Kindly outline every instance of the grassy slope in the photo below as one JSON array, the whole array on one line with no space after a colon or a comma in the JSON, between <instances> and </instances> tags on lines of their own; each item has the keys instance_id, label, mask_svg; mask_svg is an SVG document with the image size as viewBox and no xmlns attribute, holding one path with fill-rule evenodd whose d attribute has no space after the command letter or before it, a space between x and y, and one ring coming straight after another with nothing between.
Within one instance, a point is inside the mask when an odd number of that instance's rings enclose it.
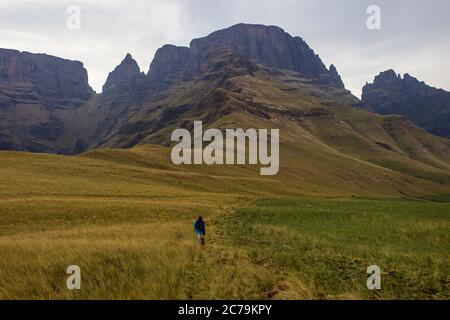
<instances>
[{"instance_id":1,"label":"grassy slope","mask_svg":"<svg viewBox=\"0 0 450 320\"><path fill-rule=\"evenodd\" d=\"M246 75L232 77L220 85L205 80L177 84L161 94L160 99L141 108L118 133L114 133L106 146L125 146L136 140L143 144L154 144L169 145L170 132L179 127L191 128L193 121L202 119L206 127L279 128L281 132L281 174L288 178L281 180L297 190L307 194L333 194L342 189L342 194L352 194L412 196L423 194L446 194L450 183L450 141L433 136L415 126L405 119L393 116L385 117L348 107L350 95L344 91L324 86L313 85L288 73L271 76L262 71L253 76ZM159 122L164 126L146 131L142 128ZM163 109L166 116L161 115Z\"/></svg>"},{"instance_id":2,"label":"grassy slope","mask_svg":"<svg viewBox=\"0 0 450 320\"><path fill-rule=\"evenodd\" d=\"M298 173L285 170L277 179L261 178L253 167L222 167L219 175L215 167L176 168L168 164L168 149L150 146L124 150L102 150L75 157L14 153L0 153L0 280L0 298L144 298L148 299L169 298L373 298L407 297L444 298L448 281L448 261L444 260L448 251L449 205L445 203L383 200L379 201L307 199L297 197L303 195L332 196L331 188L322 188L312 181L291 184L295 175L306 172L301 166ZM386 291L372 296L364 290L364 265L374 260L392 274L386 278ZM208 246L202 250L196 246L191 228L192 220L199 214L206 215L209 227ZM65 267L77 263L82 269L83 290L74 293L65 289ZM278 196L289 194L296 197L255 203L256 199ZM343 185L333 196L346 195L357 189ZM386 188L384 195L396 195L392 189ZM404 279L411 290L405 289L399 279ZM371 215L380 215L383 219L376 219ZM375 247L369 245L373 236ZM357 194L368 195L367 190ZM374 190L373 196L382 192ZM390 236L382 233L388 229Z\"/></svg>"},{"instance_id":3,"label":"grassy slope","mask_svg":"<svg viewBox=\"0 0 450 320\"><path fill-rule=\"evenodd\" d=\"M67 157L13 153L1 153L0 212L1 227L0 246L0 277L2 281L0 288L0 298L185 298L186 276L192 265L197 249L192 239L191 220L200 213L214 215L228 210L239 202L240 196L222 194L222 205L216 206L217 196L204 190L197 191L189 182L191 178L183 173L178 174L178 180L171 177L177 173L123 164L117 164L88 157ZM70 264L77 264L85 270L83 277L85 289L77 295L65 290L65 268ZM210 179L206 181L192 179L197 184L212 183Z\"/></svg>"},{"instance_id":4,"label":"grassy slope","mask_svg":"<svg viewBox=\"0 0 450 320\"><path fill-rule=\"evenodd\" d=\"M140 139L142 144L155 143L166 145L171 130L203 118L210 127L277 128L281 130L281 170L277 177L260 177L258 168L245 166L177 167L171 165L168 148L157 146L141 146L125 150L97 150L76 157L0 152L0 298L170 298L446 298L448 294L448 261L444 260L448 251L449 207L445 194L450 194L450 142L429 135L397 117L382 117L346 107L351 102L347 94L309 84L287 74L272 77L259 72L256 77L242 76L231 78L219 88L209 81L182 83L172 87L155 102L141 108L118 133L102 133L109 146L129 144ZM374 261L387 273L385 291L371 295L364 288L365 266ZM194 243L191 222L199 214L206 216L208 223L208 247L201 249ZM74 293L65 289L65 269L70 263L82 267L83 290ZM101 120L92 100L74 116L65 120L84 124ZM144 132L143 128L163 117L167 117L162 130ZM355 196L382 198L403 197L411 200L357 200ZM91 133L88 126L75 129L86 133L86 139ZM179 106L189 105L185 113L178 116ZM349 198L353 200L326 200L331 197ZM418 197L434 201L412 201Z\"/></svg>"}]
</instances>

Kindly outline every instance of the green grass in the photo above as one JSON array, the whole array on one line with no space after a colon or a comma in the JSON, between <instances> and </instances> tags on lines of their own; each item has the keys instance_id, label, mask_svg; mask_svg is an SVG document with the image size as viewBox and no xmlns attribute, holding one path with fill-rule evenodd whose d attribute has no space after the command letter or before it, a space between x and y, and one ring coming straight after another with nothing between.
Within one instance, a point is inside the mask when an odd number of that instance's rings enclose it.
<instances>
[{"instance_id":1,"label":"green grass","mask_svg":"<svg viewBox=\"0 0 450 320\"><path fill-rule=\"evenodd\" d=\"M435 195L422 197L422 199L432 201L439 202L450 203L450 194L447 194L443 195Z\"/></svg>"},{"instance_id":2,"label":"green grass","mask_svg":"<svg viewBox=\"0 0 450 320\"><path fill-rule=\"evenodd\" d=\"M231 234L233 246L245 247L253 262L267 264L279 274L297 279L304 284L304 290L299 295L316 298L411 299L450 299L450 271L449 267L450 239L450 204L421 201L386 200L274 199L272 200L260 200L256 205L239 210L238 214L227 220L227 231ZM366 289L367 267L376 264L382 269L382 291L372 292ZM282 291L280 297L286 297Z\"/></svg>"},{"instance_id":3,"label":"green grass","mask_svg":"<svg viewBox=\"0 0 450 320\"><path fill-rule=\"evenodd\" d=\"M419 200L399 200L350 198L349 193L359 197L394 196L404 184L394 174L390 184L383 174L374 180L377 168L353 166L354 171L348 173L345 161L334 161L337 176L328 170L321 173L314 165L319 162L319 155L304 163L298 163L286 155L280 175L270 179L259 176L258 169L245 167L223 167L218 173L217 168L200 166L190 168L170 166L167 148L150 146L123 150L102 150L75 157L19 153L0 153L0 299L278 299L411 298L448 299L449 274L448 268L450 205L443 196ZM383 291L376 293L368 292L365 287L366 267L377 263L383 270ZM206 217L208 226L207 245L203 249L197 245L191 223L200 214ZM73 264L80 265L82 272L82 290L74 292L66 289L66 268ZM329 188L321 188L322 178L327 181ZM360 184L372 183L359 193ZM330 159L320 159L325 169ZM331 195L342 199L327 199Z\"/></svg>"}]
</instances>

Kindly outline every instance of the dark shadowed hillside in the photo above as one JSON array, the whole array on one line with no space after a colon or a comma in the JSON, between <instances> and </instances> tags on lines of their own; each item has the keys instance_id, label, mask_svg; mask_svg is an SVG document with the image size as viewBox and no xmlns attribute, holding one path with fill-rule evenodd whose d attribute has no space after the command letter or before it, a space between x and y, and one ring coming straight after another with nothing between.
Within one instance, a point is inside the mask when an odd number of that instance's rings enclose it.
<instances>
[{"instance_id":1,"label":"dark shadowed hillside","mask_svg":"<svg viewBox=\"0 0 450 320\"><path fill-rule=\"evenodd\" d=\"M33 54L14 50L0 49L0 149L7 150L17 150L37 152L66 153L72 153L77 151L77 145L83 144L77 134L73 132L70 120L72 114L92 96L93 92L88 83L88 75L81 62L67 60L43 54Z\"/></svg>"},{"instance_id":2,"label":"dark shadowed hillside","mask_svg":"<svg viewBox=\"0 0 450 320\"><path fill-rule=\"evenodd\" d=\"M367 84L363 89L363 93L362 97L363 101L369 105L373 111L385 115L394 114L403 115L419 126L432 133L439 136L450 138L450 92L440 89L433 88L406 73L403 78L392 70L388 70L377 76L372 84Z\"/></svg>"}]
</instances>

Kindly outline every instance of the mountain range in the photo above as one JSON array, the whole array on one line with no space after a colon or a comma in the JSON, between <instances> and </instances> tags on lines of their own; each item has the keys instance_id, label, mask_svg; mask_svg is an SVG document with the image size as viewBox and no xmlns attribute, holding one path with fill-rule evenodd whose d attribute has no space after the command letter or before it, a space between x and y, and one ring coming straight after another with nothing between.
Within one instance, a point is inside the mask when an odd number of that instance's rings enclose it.
<instances>
[{"instance_id":1,"label":"mountain range","mask_svg":"<svg viewBox=\"0 0 450 320\"><path fill-rule=\"evenodd\" d=\"M276 26L239 24L216 32L204 38L193 40L188 48L166 45L157 51L147 73L143 73L130 54L109 74L101 94L95 93L88 84L87 72L81 63L49 56L4 49L0 50L0 149L65 154L76 154L96 149L129 148L141 145L171 146L170 135L175 128L192 129L194 120L202 120L205 127L224 128L279 128L281 132L281 176L291 183L299 182L315 187L338 189L345 183L350 193L367 187L398 194L447 193L450 182L450 140L432 135L415 124L434 130L430 121L421 122L396 114L410 115L398 112L396 103L386 104L395 94L395 86L406 87L396 81L416 84L409 76L401 79L391 72L378 76L374 84L365 87L362 101L347 91L335 66L326 67L318 55L299 37L293 37ZM424 89L420 96L424 100L433 95L433 106L437 111L441 100L434 95L434 90ZM90 156L111 158L115 156L99 151L91 151ZM398 98L406 109L410 98ZM415 106L420 109L426 103ZM381 116L375 112L390 114Z\"/></svg>"},{"instance_id":2,"label":"mountain range","mask_svg":"<svg viewBox=\"0 0 450 320\"><path fill-rule=\"evenodd\" d=\"M131 117L136 118L136 114L146 112L147 106L157 103L163 93L176 85L204 79L216 80L221 76L223 81L236 75L252 73L260 69L259 64L273 70L290 70L318 85L331 85L344 89L344 85L333 64L328 70L314 51L300 38L291 36L278 27L240 24L227 29L215 32L207 37L193 40L188 48L167 45L158 50L147 74L143 73L130 54L109 74L101 95L94 93L88 83L87 72L80 62L66 60L43 54L34 54L4 49L0 49L0 148L6 150L76 154L90 148L105 145L130 146L141 140L132 133L137 130L135 121L127 124ZM156 129L155 124L145 123L145 132ZM123 136L123 131L130 132L127 141L122 137L119 142L118 136ZM165 126L164 120L158 127ZM357 101L348 94L350 99Z\"/></svg>"}]
</instances>

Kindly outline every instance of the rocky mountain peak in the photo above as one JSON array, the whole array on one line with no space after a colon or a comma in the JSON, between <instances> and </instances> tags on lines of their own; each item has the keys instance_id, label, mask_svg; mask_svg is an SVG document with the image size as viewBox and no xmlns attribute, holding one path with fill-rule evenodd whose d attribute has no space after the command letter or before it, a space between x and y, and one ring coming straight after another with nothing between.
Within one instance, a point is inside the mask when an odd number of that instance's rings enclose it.
<instances>
[{"instance_id":1,"label":"rocky mountain peak","mask_svg":"<svg viewBox=\"0 0 450 320\"><path fill-rule=\"evenodd\" d=\"M362 100L370 106L373 111L385 115L396 114L405 116L418 125L436 135L450 137L450 93L440 89L434 88L419 80L407 73L402 77L393 70L387 70L376 76L373 83L366 84L363 88Z\"/></svg>"},{"instance_id":2,"label":"rocky mountain peak","mask_svg":"<svg viewBox=\"0 0 450 320\"><path fill-rule=\"evenodd\" d=\"M191 56L190 49L187 47L182 47L171 45L164 45L162 48L158 49L152 62L149 69L148 76L151 80L155 81L159 81L176 78L183 71L188 64Z\"/></svg>"},{"instance_id":3,"label":"rocky mountain peak","mask_svg":"<svg viewBox=\"0 0 450 320\"><path fill-rule=\"evenodd\" d=\"M81 62L64 59L44 54L36 54L7 49L0 49L0 82L7 86L14 86L25 83L34 87L41 96L51 97L54 99L64 99L68 98L73 99L87 100L92 95L93 91L89 85L87 71Z\"/></svg>"},{"instance_id":4,"label":"rocky mountain peak","mask_svg":"<svg viewBox=\"0 0 450 320\"><path fill-rule=\"evenodd\" d=\"M428 86L424 83L426 82L420 81L416 78L407 73L405 73L403 77L403 82L407 85L420 86L424 87L425 86Z\"/></svg>"},{"instance_id":5,"label":"rocky mountain peak","mask_svg":"<svg viewBox=\"0 0 450 320\"><path fill-rule=\"evenodd\" d=\"M344 88L345 86L340 75L339 74L336 68L333 64L331 64L329 70L329 74L332 79L333 83L339 87Z\"/></svg>"},{"instance_id":6,"label":"rocky mountain peak","mask_svg":"<svg viewBox=\"0 0 450 320\"><path fill-rule=\"evenodd\" d=\"M225 48L234 53L248 58L260 64L275 68L295 71L306 77L316 79L319 83L330 84L343 88L344 85L335 67L329 71L319 57L306 43L301 37L293 37L277 26L271 26L248 24L238 24L229 28L214 32L206 37L192 40L189 47L179 47L167 45L158 50L152 63L149 72L149 77L155 81L174 79L183 72L191 74L198 74L206 60L211 56L211 52L220 52Z\"/></svg>"},{"instance_id":7,"label":"rocky mountain peak","mask_svg":"<svg viewBox=\"0 0 450 320\"><path fill-rule=\"evenodd\" d=\"M51 152L68 154L80 151L79 147L84 143L74 135L72 130L66 130L69 125L71 126L75 123L73 114L87 102L94 92L89 85L87 72L80 61L73 61L44 54L36 54L6 49L0 49L0 150L16 150L38 152ZM78 149L73 147L77 145Z\"/></svg>"},{"instance_id":8,"label":"rocky mountain peak","mask_svg":"<svg viewBox=\"0 0 450 320\"><path fill-rule=\"evenodd\" d=\"M259 63L275 68L293 70L305 76L315 78L327 78L335 85L340 87L344 85L339 79L336 69L330 74L318 55L310 48L302 38L298 37L293 37L280 28L275 26L271 26L248 24L238 24L229 28L217 31L204 38L195 39L191 42L190 46L193 56L198 56L208 48L213 47L226 47L239 54L246 56Z\"/></svg>"},{"instance_id":9,"label":"rocky mountain peak","mask_svg":"<svg viewBox=\"0 0 450 320\"><path fill-rule=\"evenodd\" d=\"M401 76L394 71L393 69L391 69L387 70L382 72L381 71L379 75L375 77L375 82L382 81L392 80L396 80L401 79Z\"/></svg>"},{"instance_id":10,"label":"rocky mountain peak","mask_svg":"<svg viewBox=\"0 0 450 320\"><path fill-rule=\"evenodd\" d=\"M367 100L367 94L372 91L380 88L384 88L388 87L392 89L392 88L396 88L396 90L401 90L404 84L401 75L396 73L393 69L390 69L385 71L381 72L377 75L372 83L367 83L363 88L363 102L365 97Z\"/></svg>"},{"instance_id":11,"label":"rocky mountain peak","mask_svg":"<svg viewBox=\"0 0 450 320\"><path fill-rule=\"evenodd\" d=\"M118 86L124 85L128 85L133 79L141 74L141 72L136 60L133 59L130 53L127 54L121 63L109 74L107 79L103 87L103 92L107 91Z\"/></svg>"},{"instance_id":12,"label":"rocky mountain peak","mask_svg":"<svg viewBox=\"0 0 450 320\"><path fill-rule=\"evenodd\" d=\"M390 69L390 70L385 71L376 76L373 83L367 83L363 90L363 94L366 93L366 94L375 89L396 90L411 95L418 94L418 92L428 92L430 95L437 91L443 91L443 90L434 88L421 81L407 73L404 74L403 77L399 74L397 74L394 70Z\"/></svg>"}]
</instances>

